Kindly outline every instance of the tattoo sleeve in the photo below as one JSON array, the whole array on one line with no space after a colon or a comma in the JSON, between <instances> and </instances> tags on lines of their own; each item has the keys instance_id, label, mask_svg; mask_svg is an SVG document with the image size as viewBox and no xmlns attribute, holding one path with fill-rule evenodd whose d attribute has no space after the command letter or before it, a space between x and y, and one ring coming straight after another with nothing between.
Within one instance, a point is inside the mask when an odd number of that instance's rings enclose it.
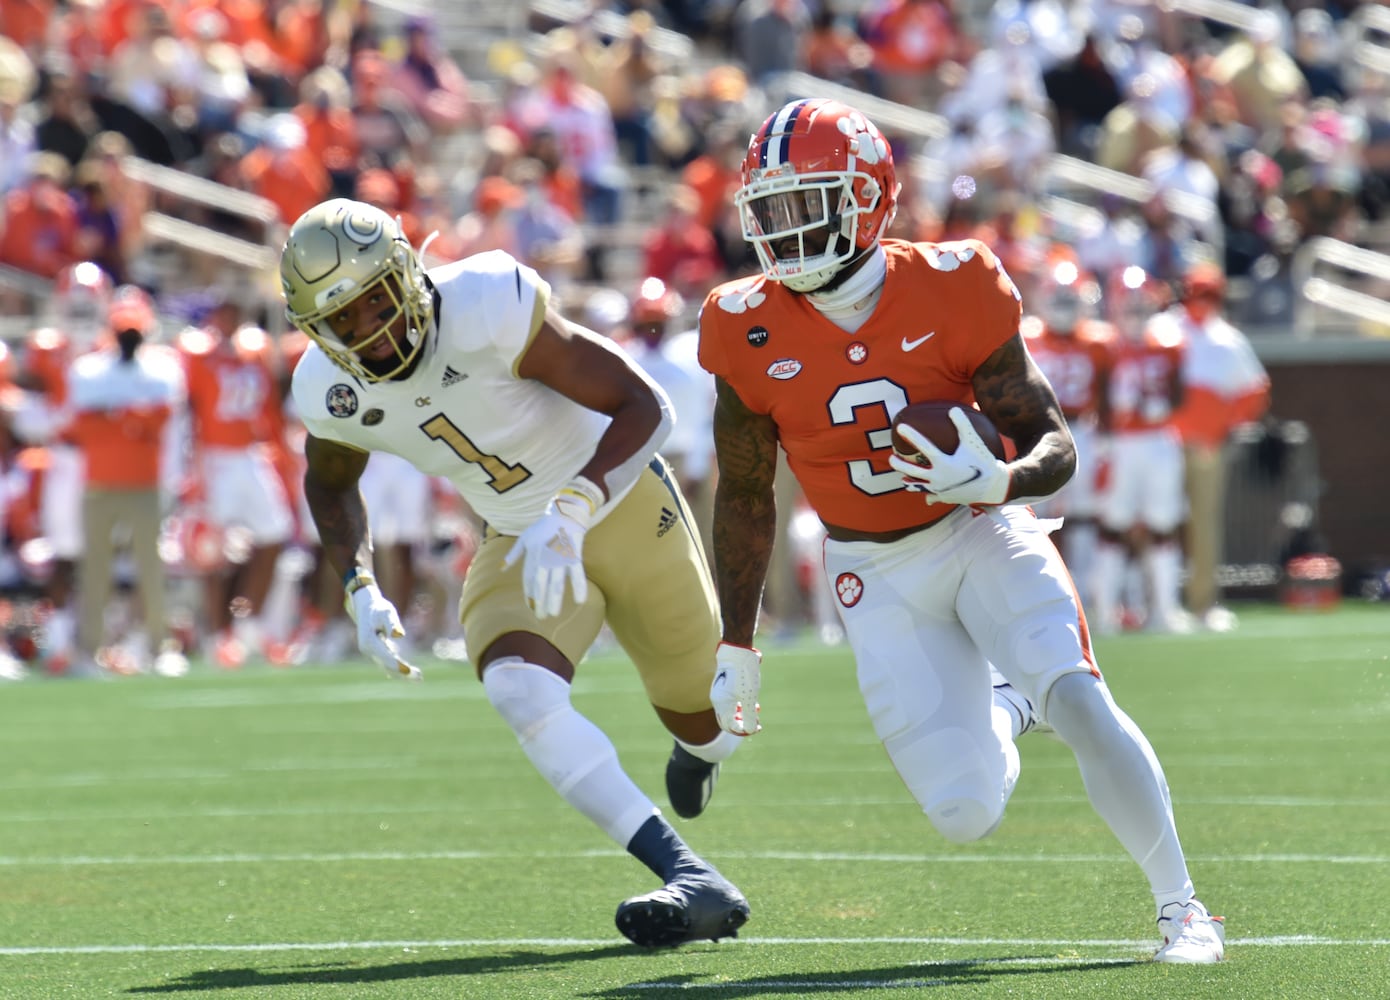
<instances>
[{"instance_id":1,"label":"tattoo sleeve","mask_svg":"<svg viewBox=\"0 0 1390 1000\"><path fill-rule=\"evenodd\" d=\"M713 523L713 557L715 580L723 622L723 638L730 643L752 646L760 604L776 533L776 508L774 485L777 463L777 434L772 418L751 412L723 379L718 380L714 421L714 440L719 473L714 502Z\"/></svg>"},{"instance_id":2,"label":"tattoo sleeve","mask_svg":"<svg viewBox=\"0 0 1390 1000\"><path fill-rule=\"evenodd\" d=\"M306 438L305 453L307 462L304 480L305 498L319 534L326 557L342 579L354 567L373 571L372 550L365 505L357 484L367 462L368 454L310 435Z\"/></svg>"},{"instance_id":3,"label":"tattoo sleeve","mask_svg":"<svg viewBox=\"0 0 1390 1000\"><path fill-rule=\"evenodd\" d=\"M1011 478L1009 500L1038 499L1052 495L1066 485L1076 470L1075 445L1052 388L1029 354L1022 337L1016 335L991 355L973 374L973 389L982 412L991 419L1001 433L1012 439L1017 449L1017 457L1009 463Z\"/></svg>"}]
</instances>

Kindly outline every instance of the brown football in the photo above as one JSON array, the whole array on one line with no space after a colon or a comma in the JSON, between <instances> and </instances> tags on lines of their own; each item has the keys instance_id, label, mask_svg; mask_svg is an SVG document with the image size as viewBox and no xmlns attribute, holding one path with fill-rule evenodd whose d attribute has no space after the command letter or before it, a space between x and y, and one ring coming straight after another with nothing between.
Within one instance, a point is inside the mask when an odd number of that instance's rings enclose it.
<instances>
[{"instance_id":1,"label":"brown football","mask_svg":"<svg viewBox=\"0 0 1390 1000\"><path fill-rule=\"evenodd\" d=\"M903 423L911 426L947 454L953 454L959 445L959 435L949 416L950 410L958 406L964 410L978 434L993 454L1001 460L1006 458L1003 442L996 428L984 414L970 405L948 400L933 400L911 404L899 411L892 423L892 447L901 457L927 467L931 464L897 432Z\"/></svg>"}]
</instances>

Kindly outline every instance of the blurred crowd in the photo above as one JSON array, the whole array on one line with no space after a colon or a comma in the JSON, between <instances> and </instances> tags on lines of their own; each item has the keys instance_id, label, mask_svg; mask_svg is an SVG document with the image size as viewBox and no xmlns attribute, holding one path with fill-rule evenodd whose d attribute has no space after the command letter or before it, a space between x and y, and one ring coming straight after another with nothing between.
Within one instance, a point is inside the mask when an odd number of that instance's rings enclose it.
<instances>
[{"instance_id":1,"label":"blurred crowd","mask_svg":"<svg viewBox=\"0 0 1390 1000\"><path fill-rule=\"evenodd\" d=\"M1112 278L1135 266L1177 300L1196 263L1215 262L1231 318L1261 328L1289 322L1295 301L1289 272L1297 247L1316 235L1358 243L1384 213L1390 175L1390 76L1362 42L1363 4L1304 0L1239 7L1241 27L1131 0L663 0L592 3L569 22L533 11L524 37L498 35L470 78L446 46L445 19L349 0L0 0L0 307L32 321L7 346L4 381L7 560L0 586L39 601L6 611L20 658L150 670L161 654L203 652L229 667L255 657L282 663L349 650L330 583L316 583L312 529L297 499L295 415L282 409L287 376L302 345L284 331L274 290L229 281L225 259L190 252L171 276L146 225L153 210L276 250L285 225L326 196L353 196L397 214L433 263L500 246L542 272L572 315L629 345L685 404L677 464L698 509L713 482L702 413L711 387L693 360L692 312L715 282L756 271L731 200L749 134L773 106L818 82L902 105L878 123L892 143L903 188L892 236L920 239L982 238L996 249L1030 303L1051 293L1063 257L1096 293L1086 305L1098 319L1116 314ZM197 578L200 597L172 603L163 629L143 610L78 620L76 589L84 549L41 517L45 478L81 453L70 397L76 357L118 349L113 309L139 292L149 300L140 347L167 393L168 416L143 429L165 442L153 483L166 588ZM410 473L384 469L378 546L393 551L397 606L417 608L422 635L453 642L449 593L469 555L469 517L432 482L386 492ZM805 566L819 538L791 497L772 590L773 621L834 627ZM255 470L271 469L285 516L259 516L209 493L226 450L256 451ZM263 198L274 210L268 222L212 200L179 200L132 166L132 158ZM1050 165L1060 153L1147 181L1144 198L1104 183L1057 206ZM140 591L138 566L112 554L119 595ZM91 515L69 501L69 521Z\"/></svg>"}]
</instances>

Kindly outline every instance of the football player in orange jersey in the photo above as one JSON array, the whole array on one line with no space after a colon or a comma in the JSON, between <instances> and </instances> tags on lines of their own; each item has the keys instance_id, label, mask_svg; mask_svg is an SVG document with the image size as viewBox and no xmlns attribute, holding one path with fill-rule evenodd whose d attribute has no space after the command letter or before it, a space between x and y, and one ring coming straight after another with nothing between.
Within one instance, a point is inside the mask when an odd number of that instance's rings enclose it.
<instances>
[{"instance_id":1,"label":"football player in orange jersey","mask_svg":"<svg viewBox=\"0 0 1390 1000\"><path fill-rule=\"evenodd\" d=\"M50 673L64 673L72 658L77 625L72 604L77 561L83 550L82 523L83 459L69 431L68 371L76 358L94 349L104 332L113 286L107 274L94 262L81 262L65 269L56 279L47 323L29 333L22 350L20 384L28 391L15 421L16 432L25 442L48 450L39 497L39 530L51 550L52 568L45 588L51 607L41 643L44 666Z\"/></svg>"},{"instance_id":2,"label":"football player in orange jersey","mask_svg":"<svg viewBox=\"0 0 1390 1000\"><path fill-rule=\"evenodd\" d=\"M1073 750L1093 806L1146 875L1157 906L1161 962L1209 963L1224 957L1224 930L1195 897L1161 766L1145 736L1115 702L1100 675L1079 603L1060 554L1023 500L1055 494L1075 472L1075 447L1056 397L1024 346L1019 293L988 247L980 242L913 243L881 237L895 213L898 186L889 143L861 112L832 100L797 100L776 111L751 138L735 202L764 274L718 286L705 299L701 317L700 360L718 379L714 428L719 474L715 505L714 563L723 621L714 694L723 724L749 727L758 696L761 654L752 646L776 520L773 481L779 443L828 533L823 564L857 663L860 688L877 734L904 783L937 829L954 843L977 841L999 825L1021 766L1014 739L1043 721ZM953 414L961 443L948 455L917 434L931 468L906 462L891 452L890 420L907 403L943 399L977 405L1017 447L1007 463L991 454L962 412Z\"/></svg>"},{"instance_id":3,"label":"football player in orange jersey","mask_svg":"<svg viewBox=\"0 0 1390 1000\"><path fill-rule=\"evenodd\" d=\"M1057 539L1076 583L1083 605L1090 605L1092 571L1097 542L1096 493L1106 446L1098 429L1099 394L1114 329L1094 317L1100 298L1099 284L1079 267L1074 255L1069 249L1050 255L1035 288L1036 313L1024 317L1022 329L1029 353L1054 390L1076 446L1078 471L1060 492L1033 505L1036 513L1043 518L1065 518Z\"/></svg>"},{"instance_id":4,"label":"football player in orange jersey","mask_svg":"<svg viewBox=\"0 0 1390 1000\"><path fill-rule=\"evenodd\" d=\"M209 521L224 531L237 526L249 534L251 549L243 570L236 576L231 594L227 572L214 572L206 576L208 625L215 637L213 659L224 668L237 668L251 657L281 661L280 642L268 642L260 620L279 554L292 535L295 523L291 505L275 466L275 456L282 445L284 426L279 381L273 366L271 341L263 329L243 323L240 306L220 292L208 306L202 326L189 326L179 335L178 346L186 374L194 447L195 495L201 495Z\"/></svg>"},{"instance_id":5,"label":"football player in orange jersey","mask_svg":"<svg viewBox=\"0 0 1390 1000\"><path fill-rule=\"evenodd\" d=\"M1184 519L1183 455L1173 415L1182 398L1182 334L1174 325L1154 325L1153 320L1166 303L1166 286L1135 265L1117 275L1107 294L1106 306L1120 335L1114 340L1101 400L1100 419L1110 439L1108 478L1098 502L1100 541L1094 579L1094 616L1097 631L1112 632L1119 629L1127 563L1139 569L1147 596L1144 625L1153 631L1183 631L1191 628L1180 606L1181 553L1177 533Z\"/></svg>"}]
</instances>

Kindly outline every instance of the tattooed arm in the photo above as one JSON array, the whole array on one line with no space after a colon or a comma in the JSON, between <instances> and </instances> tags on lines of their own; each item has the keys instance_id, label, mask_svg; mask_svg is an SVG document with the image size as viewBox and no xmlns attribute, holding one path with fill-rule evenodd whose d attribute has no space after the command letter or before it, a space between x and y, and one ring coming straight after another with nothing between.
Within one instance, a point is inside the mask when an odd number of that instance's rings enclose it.
<instances>
[{"instance_id":1,"label":"tattooed arm","mask_svg":"<svg viewBox=\"0 0 1390 1000\"><path fill-rule=\"evenodd\" d=\"M1066 485L1076 471L1076 453L1073 439L1052 388L1029 354L1021 335L1016 335L995 351L973 374L972 385L981 411L988 416L1002 434L1012 439L1017 449L1017 457L1008 464L1010 475L1009 500L1048 497Z\"/></svg>"},{"instance_id":2,"label":"tattooed arm","mask_svg":"<svg viewBox=\"0 0 1390 1000\"><path fill-rule=\"evenodd\" d=\"M304 479L305 496L327 558L342 579L353 569L357 568L371 574L373 570L372 551L365 506L358 484L370 454L309 434L306 439L305 452L307 463Z\"/></svg>"},{"instance_id":3,"label":"tattooed arm","mask_svg":"<svg viewBox=\"0 0 1390 1000\"><path fill-rule=\"evenodd\" d=\"M724 641L751 647L776 532L776 506L774 492L778 444L775 424L770 417L751 412L723 378L717 380L717 394L713 427L718 473L713 515L713 557L716 587L721 607Z\"/></svg>"}]
</instances>

